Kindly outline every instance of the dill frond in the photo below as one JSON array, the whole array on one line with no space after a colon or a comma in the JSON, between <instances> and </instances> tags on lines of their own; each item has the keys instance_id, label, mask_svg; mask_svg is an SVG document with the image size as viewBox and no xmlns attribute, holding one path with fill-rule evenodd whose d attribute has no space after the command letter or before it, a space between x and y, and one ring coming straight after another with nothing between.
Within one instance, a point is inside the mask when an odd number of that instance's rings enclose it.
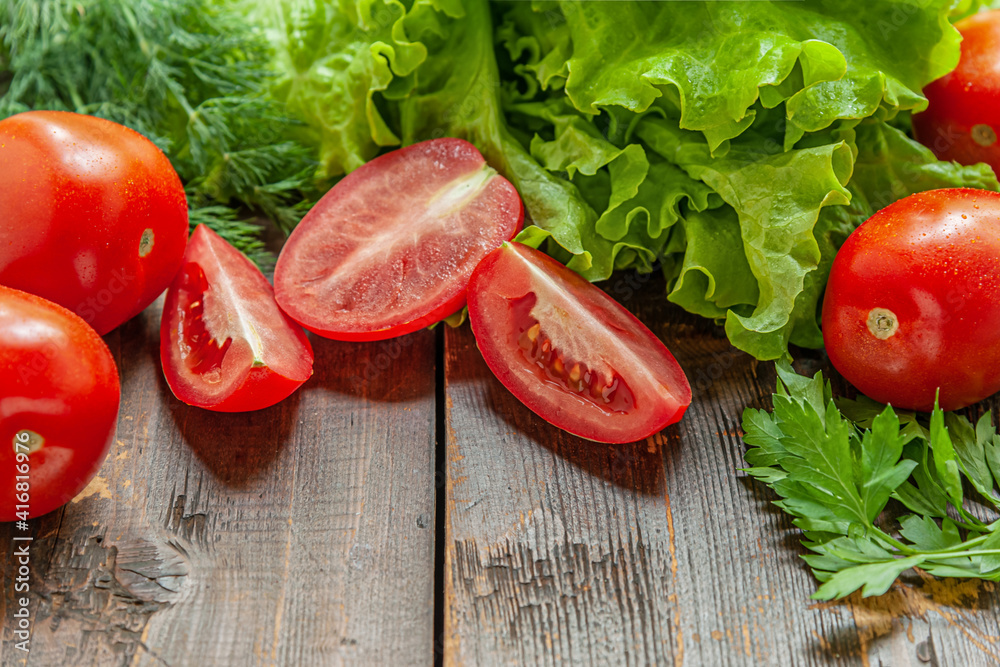
<instances>
[{"instance_id":1,"label":"dill frond","mask_svg":"<svg viewBox=\"0 0 1000 667\"><path fill-rule=\"evenodd\" d=\"M270 45L258 27L250 24L236 3L200 0L9 0L0 6L0 118L31 109L66 110L103 117L133 128L151 139L170 159L187 189L192 227L202 221L256 261L269 263L257 226L241 221L247 211L269 217L287 234L323 192L316 180L315 148L302 142L302 128L268 92L273 80Z\"/></svg>"}]
</instances>

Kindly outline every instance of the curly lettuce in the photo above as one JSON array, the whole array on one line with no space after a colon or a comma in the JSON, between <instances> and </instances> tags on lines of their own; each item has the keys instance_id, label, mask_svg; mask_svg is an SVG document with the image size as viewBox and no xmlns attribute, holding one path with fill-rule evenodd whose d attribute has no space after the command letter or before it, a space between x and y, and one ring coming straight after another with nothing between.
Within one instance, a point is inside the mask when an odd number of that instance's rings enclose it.
<instances>
[{"instance_id":1,"label":"curly lettuce","mask_svg":"<svg viewBox=\"0 0 1000 667\"><path fill-rule=\"evenodd\" d=\"M347 173L388 147L446 135L467 138L520 190L530 222L517 240L542 248L593 282L608 278L615 269L663 270L668 280L667 298L688 310L720 321L733 344L762 360L786 356L789 344L820 347L819 304L832 258L848 233L878 208L918 190L957 186L1000 189L990 168L939 162L905 133L909 115L926 107L921 88L956 66L960 39L949 18L978 9L984 2L815 0L807 3L641 2L637 3L455 0L272 0L270 24L283 26L271 34L278 47L282 97L320 141L324 176Z\"/></svg>"}]
</instances>

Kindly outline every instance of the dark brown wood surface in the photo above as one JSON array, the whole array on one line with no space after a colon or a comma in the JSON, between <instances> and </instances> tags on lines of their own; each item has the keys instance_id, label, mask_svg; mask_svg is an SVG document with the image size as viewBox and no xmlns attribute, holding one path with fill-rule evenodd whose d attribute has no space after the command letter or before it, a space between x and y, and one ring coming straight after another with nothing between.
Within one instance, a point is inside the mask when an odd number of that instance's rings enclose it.
<instances>
[{"instance_id":1,"label":"dark brown wood surface","mask_svg":"<svg viewBox=\"0 0 1000 667\"><path fill-rule=\"evenodd\" d=\"M447 665L569 664L722 666L727 665L948 665L958 667L1000 664L999 596L992 583L920 581L897 585L884 597L818 604L809 599L817 584L799 557L798 533L787 517L769 503L777 497L738 471L743 466L740 418L744 407L767 405L775 383L773 364L759 362L731 347L721 331L665 302L662 283L652 281L637 293L612 280L613 292L667 343L691 379L695 398L683 421L648 441L624 446L599 445L560 432L531 413L500 385L477 353L470 330L448 331L446 353L447 449L445 656Z\"/></svg>"},{"instance_id":2,"label":"dark brown wood surface","mask_svg":"<svg viewBox=\"0 0 1000 667\"><path fill-rule=\"evenodd\" d=\"M123 400L116 442L96 481L67 508L31 521L31 652L13 649L13 547L7 546L2 595L4 665L420 665L441 661L449 665L815 665L1000 665L1000 594L992 583L906 580L883 597L818 604L808 599L817 584L799 558L798 534L764 487L741 474L740 414L745 406L765 406L774 384L773 367L735 351L713 326L666 304L660 282L612 292L667 341L691 379L696 398L683 421L645 442L621 446L597 445L555 430L524 408L494 379L480 357L470 330L423 331L395 342L347 344L313 338L317 374L292 398L258 414L222 415L183 406L166 387L158 365L158 304L107 338L123 377ZM0 539L11 546L14 529L4 524Z\"/></svg>"},{"instance_id":3,"label":"dark brown wood surface","mask_svg":"<svg viewBox=\"0 0 1000 667\"><path fill-rule=\"evenodd\" d=\"M435 333L426 331L389 343L341 343L314 338L315 374L299 392L273 408L246 414L219 414L185 406L173 397L158 366L158 304L107 338L121 370L123 395L117 439L97 479L78 499L59 511L32 521L32 638L28 655L14 649L11 640L13 597L11 558L4 571L4 665L225 665L424 664L432 659L435 538ZM11 525L0 529L3 544L11 545ZM369 369L366 382L350 382L351 375Z\"/></svg>"}]
</instances>

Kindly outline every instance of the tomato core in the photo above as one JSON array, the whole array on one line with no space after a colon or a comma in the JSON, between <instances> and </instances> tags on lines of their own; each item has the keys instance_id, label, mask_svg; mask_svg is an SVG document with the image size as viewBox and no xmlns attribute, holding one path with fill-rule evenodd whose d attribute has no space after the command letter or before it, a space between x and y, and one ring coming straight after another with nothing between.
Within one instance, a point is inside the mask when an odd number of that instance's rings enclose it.
<instances>
[{"instance_id":1,"label":"tomato core","mask_svg":"<svg viewBox=\"0 0 1000 667\"><path fill-rule=\"evenodd\" d=\"M154 244L154 233L152 229L148 228L144 230L140 239L139 252L139 257L145 257L152 251Z\"/></svg>"},{"instance_id":2,"label":"tomato core","mask_svg":"<svg viewBox=\"0 0 1000 667\"><path fill-rule=\"evenodd\" d=\"M973 126L971 134L974 141L981 146L988 147L996 143L997 139L996 133L990 126L983 124Z\"/></svg>"},{"instance_id":3,"label":"tomato core","mask_svg":"<svg viewBox=\"0 0 1000 667\"><path fill-rule=\"evenodd\" d=\"M622 377L611 369L598 370L591 368L583 361L572 358L556 345L537 319L531 315L538 298L533 292L522 297L512 300L513 321L518 322L518 333L513 338L528 366L537 367L541 379L556 383L562 388L572 392L585 401L606 412L627 413L635 404L635 396Z\"/></svg>"},{"instance_id":4,"label":"tomato core","mask_svg":"<svg viewBox=\"0 0 1000 667\"><path fill-rule=\"evenodd\" d=\"M15 453L19 450L19 444L22 452L26 445L28 455L33 454L42 448L45 443L45 438L37 432L28 429L24 429L16 434L12 441Z\"/></svg>"},{"instance_id":5,"label":"tomato core","mask_svg":"<svg viewBox=\"0 0 1000 667\"><path fill-rule=\"evenodd\" d=\"M200 376L203 381L214 384L222 380L223 361L233 341L231 337L227 337L221 344L209 330L205 318L205 293L209 286L203 270L198 264L190 263L184 267L178 293L178 304L183 310L183 315L178 327L178 334L181 340L182 359L189 371Z\"/></svg>"}]
</instances>

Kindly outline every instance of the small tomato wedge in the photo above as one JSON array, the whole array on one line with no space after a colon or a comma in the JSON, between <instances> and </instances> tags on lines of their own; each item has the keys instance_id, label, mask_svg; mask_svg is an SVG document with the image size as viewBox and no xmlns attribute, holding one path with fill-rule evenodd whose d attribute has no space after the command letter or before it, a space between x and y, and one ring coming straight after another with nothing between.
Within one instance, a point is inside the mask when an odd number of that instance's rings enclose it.
<instances>
[{"instance_id":1,"label":"small tomato wedge","mask_svg":"<svg viewBox=\"0 0 1000 667\"><path fill-rule=\"evenodd\" d=\"M444 138L415 144L378 157L345 177L318 202L291 234L280 255L275 272L275 296L282 309L303 326L319 335L340 340L377 340L395 337L426 327L460 310L465 304L468 280L479 261L522 228L523 208L515 188L487 164L476 148L462 139Z\"/></svg>"},{"instance_id":2,"label":"small tomato wedge","mask_svg":"<svg viewBox=\"0 0 1000 667\"><path fill-rule=\"evenodd\" d=\"M167 293L161 324L161 360L165 377L175 396L186 404L222 412L248 411L268 407L284 399L312 375L313 351L302 329L278 308L271 286L255 265L209 228L199 224L189 241L181 269Z\"/></svg>"},{"instance_id":3,"label":"small tomato wedge","mask_svg":"<svg viewBox=\"0 0 1000 667\"><path fill-rule=\"evenodd\" d=\"M107 345L83 319L61 306L34 295L0 286L0 466L0 521L24 520L46 514L64 505L84 489L100 468L115 434L120 395L118 371Z\"/></svg>"},{"instance_id":4,"label":"small tomato wedge","mask_svg":"<svg viewBox=\"0 0 1000 667\"><path fill-rule=\"evenodd\" d=\"M526 406L553 425L587 439L608 443L625 443L643 439L680 420L693 396L687 379L676 360L660 340L633 315L591 283L547 255L520 243L505 243L482 261L473 274L468 291L469 318L480 350L495 376Z\"/></svg>"}]
</instances>

